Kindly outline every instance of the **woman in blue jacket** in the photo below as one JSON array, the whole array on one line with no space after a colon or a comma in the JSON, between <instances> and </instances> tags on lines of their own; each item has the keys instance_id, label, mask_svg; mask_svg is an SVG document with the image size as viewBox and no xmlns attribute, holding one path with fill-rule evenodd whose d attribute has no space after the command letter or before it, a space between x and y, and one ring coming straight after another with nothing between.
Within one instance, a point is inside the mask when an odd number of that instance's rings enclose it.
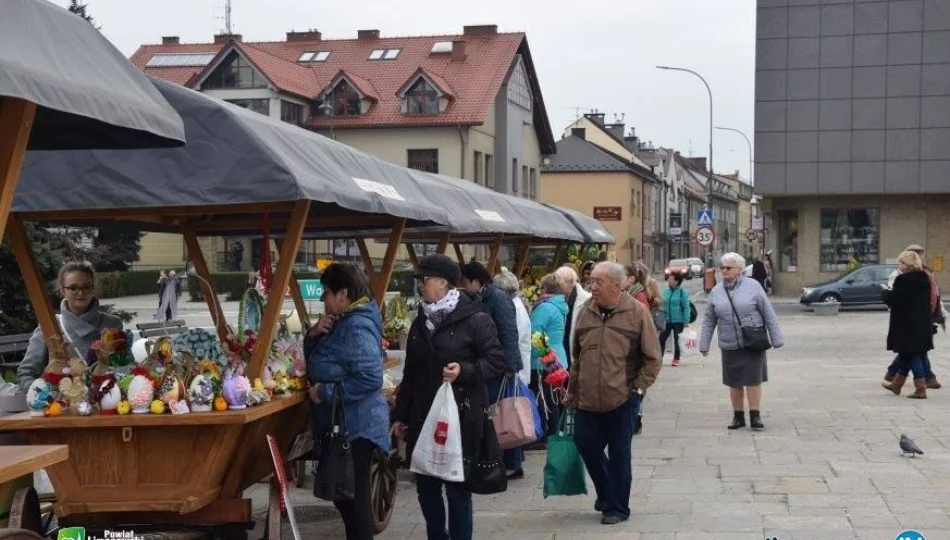
<instances>
[{"instance_id":1,"label":"woman in blue jacket","mask_svg":"<svg viewBox=\"0 0 950 540\"><path fill-rule=\"evenodd\" d=\"M537 332L543 332L547 337L548 345L555 350L558 358L565 369L569 369L570 360L563 346L568 308L563 292L561 279L553 274L548 274L542 278L540 284L541 296L533 307L530 315L532 335ZM560 415L561 407L550 386L544 383L539 351L532 349L531 360L532 367L531 388L536 394L542 396L539 410L545 425L545 433L551 433L556 430Z\"/></svg>"},{"instance_id":2,"label":"woman in blue jacket","mask_svg":"<svg viewBox=\"0 0 950 540\"><path fill-rule=\"evenodd\" d=\"M682 286L684 277L681 273L672 272L667 275L668 288L663 291L663 303L666 308L667 322L659 337L662 351L665 353L666 342L672 332L674 340L674 357L672 361L672 366L678 366L680 362L680 355L679 336L690 319L690 304L689 295Z\"/></svg>"},{"instance_id":3,"label":"woman in blue jacket","mask_svg":"<svg viewBox=\"0 0 950 540\"><path fill-rule=\"evenodd\" d=\"M379 308L372 296L365 274L355 266L344 264L333 264L326 269L321 278L326 313L308 333L305 342L307 374L311 384L309 394L313 403L312 414L315 439L319 439L329 428L334 391L341 390L346 419L346 429L351 446L355 480L355 499L333 502L344 520L346 540L371 540L373 536L369 486L371 453L377 448L388 452L392 443L389 437L389 408L381 391L383 382L381 337L382 321Z\"/></svg>"}]
</instances>

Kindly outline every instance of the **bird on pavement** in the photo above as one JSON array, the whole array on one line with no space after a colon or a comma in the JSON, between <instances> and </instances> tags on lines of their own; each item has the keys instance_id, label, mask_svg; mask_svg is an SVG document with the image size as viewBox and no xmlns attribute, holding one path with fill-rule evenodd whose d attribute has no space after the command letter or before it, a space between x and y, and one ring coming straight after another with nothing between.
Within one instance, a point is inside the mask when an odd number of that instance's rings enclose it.
<instances>
[{"instance_id":1,"label":"bird on pavement","mask_svg":"<svg viewBox=\"0 0 950 540\"><path fill-rule=\"evenodd\" d=\"M903 457L907 454L911 454L911 457L915 457L916 453L917 454L923 455L924 453L917 445L915 442L904 434L901 434L899 444Z\"/></svg>"}]
</instances>

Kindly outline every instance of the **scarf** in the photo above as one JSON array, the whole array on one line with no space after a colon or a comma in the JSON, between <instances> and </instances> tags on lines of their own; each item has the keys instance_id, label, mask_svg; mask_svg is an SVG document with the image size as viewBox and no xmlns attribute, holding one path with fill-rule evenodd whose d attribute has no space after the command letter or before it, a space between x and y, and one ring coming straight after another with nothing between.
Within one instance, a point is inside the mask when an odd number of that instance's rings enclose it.
<instances>
[{"instance_id":1,"label":"scarf","mask_svg":"<svg viewBox=\"0 0 950 540\"><path fill-rule=\"evenodd\" d=\"M538 306L547 301L554 296L556 296L554 294L544 293L545 294L541 294L532 307L532 309L536 308Z\"/></svg>"},{"instance_id":2,"label":"scarf","mask_svg":"<svg viewBox=\"0 0 950 540\"><path fill-rule=\"evenodd\" d=\"M344 310L343 315L345 315L357 309L358 308L369 304L371 300L368 296L364 296L353 302Z\"/></svg>"},{"instance_id":3,"label":"scarf","mask_svg":"<svg viewBox=\"0 0 950 540\"><path fill-rule=\"evenodd\" d=\"M634 297L641 292L645 291L644 285L640 283L635 283L629 287L626 292L632 297Z\"/></svg>"},{"instance_id":4,"label":"scarf","mask_svg":"<svg viewBox=\"0 0 950 540\"><path fill-rule=\"evenodd\" d=\"M460 297L460 292L456 289L450 289L446 295L441 299L433 303L422 302L423 313L426 318L426 327L433 333L456 308Z\"/></svg>"}]
</instances>

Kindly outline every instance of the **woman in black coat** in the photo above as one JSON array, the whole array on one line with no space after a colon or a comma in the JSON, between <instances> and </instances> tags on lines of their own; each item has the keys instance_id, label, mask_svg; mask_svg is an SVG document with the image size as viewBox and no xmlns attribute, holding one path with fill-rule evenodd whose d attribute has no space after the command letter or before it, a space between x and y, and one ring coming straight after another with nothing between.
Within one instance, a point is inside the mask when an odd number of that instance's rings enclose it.
<instances>
[{"instance_id":1,"label":"woman in black coat","mask_svg":"<svg viewBox=\"0 0 950 540\"><path fill-rule=\"evenodd\" d=\"M915 392L907 397L915 399L926 399L926 384L922 359L925 354L933 349L933 337L934 329L932 321L931 298L931 286L929 277L923 270L919 255L910 251L905 251L898 258L900 275L896 278L893 288L883 290L882 297L890 309L890 317L887 344L888 350L898 353L899 370L892 382L882 386L898 395L909 373L913 371Z\"/></svg>"},{"instance_id":2,"label":"woman in black coat","mask_svg":"<svg viewBox=\"0 0 950 540\"><path fill-rule=\"evenodd\" d=\"M411 455L436 394L445 379L451 381L459 412L464 456L470 456L470 451L482 438L485 410L489 404L487 381L502 374L508 366L492 318L484 309L478 296L468 291L455 288L459 275L458 265L445 255L432 255L421 259L416 276L423 298L418 314L409 331L403 378L399 388L393 415L395 434L407 440L407 455ZM473 515L472 496L463 483L443 482L440 478L416 474L417 496L425 519L428 540L471 540L473 535ZM442 496L443 484L448 501L448 534L446 530L445 503Z\"/></svg>"}]
</instances>

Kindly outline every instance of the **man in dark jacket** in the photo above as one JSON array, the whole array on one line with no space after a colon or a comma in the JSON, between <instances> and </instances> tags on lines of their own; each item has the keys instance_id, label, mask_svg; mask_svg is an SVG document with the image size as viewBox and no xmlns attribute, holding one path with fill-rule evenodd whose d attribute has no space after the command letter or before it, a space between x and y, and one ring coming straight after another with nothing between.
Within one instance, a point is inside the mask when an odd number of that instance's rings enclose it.
<instances>
[{"instance_id":1,"label":"man in dark jacket","mask_svg":"<svg viewBox=\"0 0 950 540\"><path fill-rule=\"evenodd\" d=\"M501 346L504 352L507 367L504 375L511 376L522 370L523 366L519 345L516 313L514 305L510 299L494 285L490 273L480 262L474 261L460 266L461 278L460 285L466 290L480 296L484 309L491 317L495 324ZM521 448L505 450L504 457L506 468L513 471L509 478L515 479L524 477L522 466L523 456ZM493 402L498 398L504 376L489 381L488 388L490 398Z\"/></svg>"}]
</instances>

